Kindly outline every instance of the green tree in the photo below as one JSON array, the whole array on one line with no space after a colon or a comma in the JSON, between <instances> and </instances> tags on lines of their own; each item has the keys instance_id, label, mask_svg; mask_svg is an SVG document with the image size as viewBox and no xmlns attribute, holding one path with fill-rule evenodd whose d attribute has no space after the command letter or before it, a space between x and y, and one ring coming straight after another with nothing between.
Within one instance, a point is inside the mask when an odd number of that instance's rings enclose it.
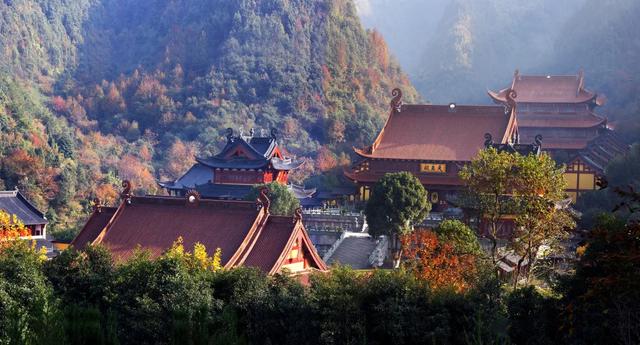
<instances>
[{"instance_id":1,"label":"green tree","mask_svg":"<svg viewBox=\"0 0 640 345\"><path fill-rule=\"evenodd\" d=\"M499 152L492 147L481 151L475 159L461 170L459 175L469 189L470 194L468 207L474 210L489 223L488 237L491 242L491 257L495 265L498 260L497 255L498 235L501 229L501 220L505 215L512 214L514 210L510 207L511 199L503 197L511 194L515 186L512 175L516 169L516 163L513 155L505 152Z\"/></svg>"},{"instance_id":2,"label":"green tree","mask_svg":"<svg viewBox=\"0 0 640 345\"><path fill-rule=\"evenodd\" d=\"M255 201L258 197L262 188L267 187L269 191L268 196L271 202L270 207L270 214L279 215L291 216L300 205L299 201L295 196L288 188L288 187L277 182L272 182L267 184L259 184L254 186L246 198L246 200Z\"/></svg>"},{"instance_id":3,"label":"green tree","mask_svg":"<svg viewBox=\"0 0 640 345\"><path fill-rule=\"evenodd\" d=\"M385 235L390 237L393 242L394 260L399 261L398 237L412 232L414 225L421 223L429 213L431 206L427 199L427 191L417 178L409 172L386 173L373 187L365 208L365 214L369 229L369 233L374 237Z\"/></svg>"},{"instance_id":4,"label":"green tree","mask_svg":"<svg viewBox=\"0 0 640 345\"><path fill-rule=\"evenodd\" d=\"M493 148L484 150L468 165L459 173L471 192L471 207L476 209L481 217L489 221L488 236L492 243L491 254L493 262L497 263L497 237L506 215L515 217L515 229L509 247L520 256L514 278L514 285L518 280L524 260L528 260L530 268L535 264L539 248L543 245L553 248L563 238L567 235L566 229L576 225L563 204L565 183L563 176L564 169L557 166L548 154L532 155L523 156L517 153L499 152ZM530 276L531 269L526 271L527 281Z\"/></svg>"},{"instance_id":5,"label":"green tree","mask_svg":"<svg viewBox=\"0 0 640 345\"><path fill-rule=\"evenodd\" d=\"M26 241L16 240L0 248L0 344L48 344L58 342L64 342L64 334L60 333L62 319L59 311L58 304L53 296L52 289L42 271L43 253L35 249L35 246Z\"/></svg>"},{"instance_id":6,"label":"green tree","mask_svg":"<svg viewBox=\"0 0 640 345\"><path fill-rule=\"evenodd\" d=\"M524 273L528 284L532 272L538 260L538 251L543 245L552 250L556 249L563 250L559 243L569 235L567 230L575 228L575 223L564 202L566 198L565 189L564 168L559 168L548 154L544 153L539 156L533 155L515 157L518 168L514 176L516 188L513 193L517 205L516 228L513 241L509 245L520 257L517 267L514 283L515 285L521 273L522 262L526 259L529 264L529 269Z\"/></svg>"},{"instance_id":7,"label":"green tree","mask_svg":"<svg viewBox=\"0 0 640 345\"><path fill-rule=\"evenodd\" d=\"M469 226L458 220L444 220L435 228L435 232L439 240L452 245L456 254L469 254L477 256L481 255L483 253L476 234Z\"/></svg>"}]
</instances>

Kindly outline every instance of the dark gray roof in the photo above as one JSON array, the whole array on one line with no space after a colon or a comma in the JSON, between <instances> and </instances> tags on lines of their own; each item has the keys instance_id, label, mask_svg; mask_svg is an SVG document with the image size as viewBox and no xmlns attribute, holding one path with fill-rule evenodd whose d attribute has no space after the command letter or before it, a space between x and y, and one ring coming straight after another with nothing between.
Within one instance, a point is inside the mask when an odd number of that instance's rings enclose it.
<instances>
[{"instance_id":1,"label":"dark gray roof","mask_svg":"<svg viewBox=\"0 0 640 345\"><path fill-rule=\"evenodd\" d=\"M197 185L205 184L212 180L213 180L213 173L212 169L203 165L199 163L196 163L181 177L175 181L163 182L159 182L159 186L170 189L189 189L193 188Z\"/></svg>"},{"instance_id":2,"label":"dark gray roof","mask_svg":"<svg viewBox=\"0 0 640 345\"><path fill-rule=\"evenodd\" d=\"M244 169L256 169L265 168L270 161L264 158L254 160L250 160L245 158L229 159L225 159L214 157L206 158L202 158L196 157L196 160L200 163L211 168Z\"/></svg>"},{"instance_id":3,"label":"dark gray roof","mask_svg":"<svg viewBox=\"0 0 640 345\"><path fill-rule=\"evenodd\" d=\"M618 156L626 154L629 150L629 146L611 130L605 129L600 135L588 143L587 147L579 152L578 155L580 157L597 170L598 173L603 173L609 162Z\"/></svg>"},{"instance_id":4,"label":"dark gray roof","mask_svg":"<svg viewBox=\"0 0 640 345\"><path fill-rule=\"evenodd\" d=\"M217 199L221 199L244 200L251 190L252 186L250 185L242 185L220 184L209 183L202 185L198 185L195 187L196 191L200 194L202 198Z\"/></svg>"},{"instance_id":5,"label":"dark gray roof","mask_svg":"<svg viewBox=\"0 0 640 345\"><path fill-rule=\"evenodd\" d=\"M339 264L350 266L354 269L369 269L371 266L368 259L376 246L376 242L369 237L346 237L339 245L331 256L327 261L328 264L341 263Z\"/></svg>"},{"instance_id":6,"label":"dark gray roof","mask_svg":"<svg viewBox=\"0 0 640 345\"><path fill-rule=\"evenodd\" d=\"M293 170L299 167L304 162L297 160L285 159L281 159L274 157L272 159L271 157L271 162L274 168L278 170Z\"/></svg>"},{"instance_id":7,"label":"dark gray roof","mask_svg":"<svg viewBox=\"0 0 640 345\"><path fill-rule=\"evenodd\" d=\"M43 225L48 223L43 212L40 211L27 200L22 194L16 190L14 191L0 191L0 209L12 215L16 215L25 225Z\"/></svg>"},{"instance_id":8,"label":"dark gray roof","mask_svg":"<svg viewBox=\"0 0 640 345\"><path fill-rule=\"evenodd\" d=\"M249 144L258 152L262 154L265 158L270 158L273 152L277 145L277 143L275 139L271 137L253 137L249 140Z\"/></svg>"}]
</instances>

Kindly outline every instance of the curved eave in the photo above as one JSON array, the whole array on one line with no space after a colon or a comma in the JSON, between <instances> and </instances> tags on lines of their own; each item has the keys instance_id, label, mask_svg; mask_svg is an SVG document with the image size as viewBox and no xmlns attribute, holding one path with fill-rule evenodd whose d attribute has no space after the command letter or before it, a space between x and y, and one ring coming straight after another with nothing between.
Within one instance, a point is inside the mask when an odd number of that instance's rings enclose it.
<instances>
[{"instance_id":1,"label":"curved eave","mask_svg":"<svg viewBox=\"0 0 640 345\"><path fill-rule=\"evenodd\" d=\"M500 96L501 92L495 92L491 90L487 90L487 93L492 100L497 103L506 103L506 99L505 98Z\"/></svg>"},{"instance_id":2,"label":"curved eave","mask_svg":"<svg viewBox=\"0 0 640 345\"><path fill-rule=\"evenodd\" d=\"M301 161L293 161L288 163L284 163L276 159L272 159L271 162L274 169L281 170L292 170L296 169L302 165L304 163Z\"/></svg>"},{"instance_id":3,"label":"curved eave","mask_svg":"<svg viewBox=\"0 0 640 345\"><path fill-rule=\"evenodd\" d=\"M353 148L354 152L358 155L365 158L376 158L371 154L366 152L365 150L369 150L369 148L365 149L361 149L354 147Z\"/></svg>"},{"instance_id":4,"label":"curved eave","mask_svg":"<svg viewBox=\"0 0 640 345\"><path fill-rule=\"evenodd\" d=\"M586 90L581 90L587 95L578 95L575 99L571 100L552 100L554 101L539 100L533 101L529 100L523 101L516 98L516 103L538 103L543 104L566 103L572 104L589 103L594 102L598 105L600 105L598 102L596 93ZM504 89L497 92L491 90L487 90L488 95L494 102L504 104L508 103L504 94L507 89ZM605 103L601 101L601 103Z\"/></svg>"}]
</instances>

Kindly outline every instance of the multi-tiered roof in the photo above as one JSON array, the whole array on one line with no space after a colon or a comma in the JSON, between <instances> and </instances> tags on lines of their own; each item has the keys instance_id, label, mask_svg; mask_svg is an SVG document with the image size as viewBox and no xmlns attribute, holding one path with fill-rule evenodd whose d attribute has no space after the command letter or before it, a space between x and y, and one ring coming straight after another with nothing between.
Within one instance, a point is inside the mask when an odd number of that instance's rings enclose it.
<instances>
[{"instance_id":1,"label":"multi-tiered roof","mask_svg":"<svg viewBox=\"0 0 640 345\"><path fill-rule=\"evenodd\" d=\"M231 129L227 129L227 145L217 154L210 157L194 157L197 163L181 177L174 181L160 182L160 186L166 189L173 195L183 195L190 189L196 190L205 198L228 199L242 200L250 191L253 185L262 183L277 182L287 185L289 171L298 168L303 162L286 156L278 145L276 131L272 130L269 136L255 136L253 130L249 136L241 134L236 136ZM306 191L312 193L315 191Z\"/></svg>"},{"instance_id":2,"label":"multi-tiered roof","mask_svg":"<svg viewBox=\"0 0 640 345\"><path fill-rule=\"evenodd\" d=\"M606 119L594 113L594 108L604 104L604 98L589 90L584 87L584 75L581 71L578 75L567 76L549 75L545 76L523 75L516 71L510 86L497 92L488 91L489 96L497 103L507 105L506 90L515 90L518 113L518 124L522 141L527 142L533 141L536 135L541 135L544 139L544 149L549 150L580 150L586 148L587 144L599 135L600 131L606 128Z\"/></svg>"}]
</instances>

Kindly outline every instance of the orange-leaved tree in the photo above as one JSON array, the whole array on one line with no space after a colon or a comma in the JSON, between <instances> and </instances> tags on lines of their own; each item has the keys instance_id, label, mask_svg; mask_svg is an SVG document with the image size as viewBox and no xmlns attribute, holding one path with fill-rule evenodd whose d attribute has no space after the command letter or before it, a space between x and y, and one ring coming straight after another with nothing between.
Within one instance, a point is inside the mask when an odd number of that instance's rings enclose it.
<instances>
[{"instance_id":1,"label":"orange-leaved tree","mask_svg":"<svg viewBox=\"0 0 640 345\"><path fill-rule=\"evenodd\" d=\"M427 281L432 288L436 289L447 288L451 288L458 292L462 292L470 287L470 280L476 270L475 259L473 255L467 254L457 254L454 248L451 244L439 241L437 235L431 231L420 230L405 235L401 237L403 260L404 265L419 278Z\"/></svg>"},{"instance_id":2,"label":"orange-leaved tree","mask_svg":"<svg viewBox=\"0 0 640 345\"><path fill-rule=\"evenodd\" d=\"M8 213L3 210L0 210L0 248L10 240L19 238L21 236L27 236L30 234L30 230L26 228L20 219L16 215L12 215Z\"/></svg>"}]
</instances>

